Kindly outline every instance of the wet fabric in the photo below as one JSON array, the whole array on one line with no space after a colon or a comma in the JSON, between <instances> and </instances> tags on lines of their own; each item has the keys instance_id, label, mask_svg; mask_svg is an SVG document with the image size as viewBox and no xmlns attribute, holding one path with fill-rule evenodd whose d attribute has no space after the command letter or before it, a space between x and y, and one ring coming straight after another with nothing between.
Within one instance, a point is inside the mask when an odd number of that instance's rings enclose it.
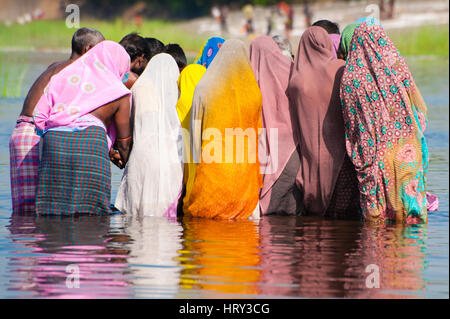
<instances>
[{"instance_id":1,"label":"wet fabric","mask_svg":"<svg viewBox=\"0 0 450 319\"><path fill-rule=\"evenodd\" d=\"M252 41L250 47L250 61L254 75L261 91L263 104L262 109L262 125L265 130L260 136L260 160L262 164L263 186L260 196L260 205L262 214L271 213L267 211L271 198L272 187L283 171L296 148L296 143L294 140L291 113L289 107L289 101L285 92L288 86L289 74L293 63L285 56L283 55L275 41L270 36L259 36ZM265 158L263 163L261 157ZM295 210L291 214L295 214Z\"/></svg>"},{"instance_id":2,"label":"wet fabric","mask_svg":"<svg viewBox=\"0 0 450 319\"><path fill-rule=\"evenodd\" d=\"M31 117L22 115L18 119L10 139L9 145L10 153L10 176L11 184L12 206L14 213L35 212L35 207L36 191L38 179L39 159L39 148L40 136L37 135L35 125Z\"/></svg>"},{"instance_id":3,"label":"wet fabric","mask_svg":"<svg viewBox=\"0 0 450 319\"><path fill-rule=\"evenodd\" d=\"M130 71L130 57L122 46L112 41L102 41L78 59L52 77L35 109L34 120L37 128L45 134L49 129L60 128L77 128L95 125L104 128L103 122L89 113L102 106L131 93L122 82L122 77ZM108 129L108 144L110 148L114 142L115 134L114 128Z\"/></svg>"},{"instance_id":4,"label":"wet fabric","mask_svg":"<svg viewBox=\"0 0 450 319\"><path fill-rule=\"evenodd\" d=\"M303 195L301 190L296 186L296 178L300 165L299 151L295 150L292 154L283 171L273 185L271 190L270 203L264 213L266 215L272 214L287 215L292 215L297 216L302 215L304 207L303 206Z\"/></svg>"},{"instance_id":5,"label":"wet fabric","mask_svg":"<svg viewBox=\"0 0 450 319\"><path fill-rule=\"evenodd\" d=\"M99 127L94 126L75 132L50 131L43 138L43 149L42 158L39 169L39 179L36 198L36 213L42 215L64 215L87 214L98 215L111 213L110 207L111 189L111 170L105 130Z\"/></svg>"},{"instance_id":6,"label":"wet fabric","mask_svg":"<svg viewBox=\"0 0 450 319\"><path fill-rule=\"evenodd\" d=\"M189 200L184 200L184 210L187 215L198 217L232 219L245 219L251 216L258 206L259 191L262 185L258 157L258 130L261 126L261 117L262 97L251 67L247 51L243 42L239 40L228 40L224 44L216 57L196 87L193 102L191 118L191 142L194 160L199 163L196 168L193 186Z\"/></svg>"},{"instance_id":7,"label":"wet fabric","mask_svg":"<svg viewBox=\"0 0 450 319\"><path fill-rule=\"evenodd\" d=\"M354 32L341 85L340 92L346 135L346 144L347 152L353 163L357 172L361 205L364 216L367 220L379 221L390 220L410 223L427 222L426 175L428 168L428 151L426 141L423 133L427 125L427 107L403 57L380 25L363 23Z\"/></svg>"},{"instance_id":8,"label":"wet fabric","mask_svg":"<svg viewBox=\"0 0 450 319\"><path fill-rule=\"evenodd\" d=\"M115 207L124 213L148 216L160 216L176 217L178 202L182 192L183 174L183 164L182 159L184 147L180 121L178 117L176 107L178 96L177 80L179 76L179 70L175 61L170 55L163 53L153 57L141 75L132 87L134 115L133 147L121 181L115 202Z\"/></svg>"},{"instance_id":9,"label":"wet fabric","mask_svg":"<svg viewBox=\"0 0 450 319\"><path fill-rule=\"evenodd\" d=\"M325 216L335 219L356 220L362 219L362 216L360 207L358 183L354 166L349 157L346 154L341 169L337 178L336 183L330 203L325 214Z\"/></svg>"},{"instance_id":10,"label":"wet fabric","mask_svg":"<svg viewBox=\"0 0 450 319\"><path fill-rule=\"evenodd\" d=\"M222 45L225 41L223 38L217 37L212 37L209 39L204 43L195 60L195 63L203 66L207 69L219 51Z\"/></svg>"},{"instance_id":11,"label":"wet fabric","mask_svg":"<svg viewBox=\"0 0 450 319\"><path fill-rule=\"evenodd\" d=\"M287 92L291 105L295 111L298 142L300 149L300 166L297 176L297 185L304 191L304 203L305 209L308 214L323 216L329 206L346 151L345 146L344 131L339 96L339 85L344 67L344 61L333 58L333 47L328 33L322 27L314 26L307 29L303 34L301 38L293 72L289 84Z\"/></svg>"},{"instance_id":12,"label":"wet fabric","mask_svg":"<svg viewBox=\"0 0 450 319\"><path fill-rule=\"evenodd\" d=\"M180 92L180 96L177 103L177 110L183 130L183 135L185 150L184 163L184 176L183 180L186 187L186 191L185 195L188 201L193 184L193 178L195 174L195 164L193 160L190 148L190 142L189 133L192 102L196 86L206 71L206 67L196 64L190 64L181 73L178 79L178 87Z\"/></svg>"}]
</instances>

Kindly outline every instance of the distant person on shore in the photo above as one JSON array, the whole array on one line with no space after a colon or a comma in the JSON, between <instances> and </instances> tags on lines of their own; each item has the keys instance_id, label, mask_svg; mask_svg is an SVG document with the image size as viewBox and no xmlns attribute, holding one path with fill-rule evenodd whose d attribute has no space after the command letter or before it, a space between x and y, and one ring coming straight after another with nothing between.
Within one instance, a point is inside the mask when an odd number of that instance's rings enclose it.
<instances>
[{"instance_id":1,"label":"distant person on shore","mask_svg":"<svg viewBox=\"0 0 450 319\"><path fill-rule=\"evenodd\" d=\"M246 20L245 29L247 35L250 35L254 33L255 32L253 23L254 15L254 10L253 5L249 4L246 4L242 9L242 11L244 15Z\"/></svg>"},{"instance_id":2,"label":"distant person on shore","mask_svg":"<svg viewBox=\"0 0 450 319\"><path fill-rule=\"evenodd\" d=\"M222 45L225 41L225 39L218 37L211 37L204 43L197 56L194 61L194 63L199 64L205 67L207 69L219 51Z\"/></svg>"},{"instance_id":3,"label":"distant person on shore","mask_svg":"<svg viewBox=\"0 0 450 319\"><path fill-rule=\"evenodd\" d=\"M155 38L150 37L146 37L145 40L146 40L150 50L150 55L149 59L151 60L152 57L158 54L163 52L164 48L165 45L159 40Z\"/></svg>"},{"instance_id":4,"label":"distant person on shore","mask_svg":"<svg viewBox=\"0 0 450 319\"><path fill-rule=\"evenodd\" d=\"M226 32L227 32L227 25L226 20L228 12L228 9L226 5L218 6L219 5L214 5L211 9L211 14L215 20L219 23L221 32L222 34Z\"/></svg>"},{"instance_id":5,"label":"distant person on shore","mask_svg":"<svg viewBox=\"0 0 450 319\"><path fill-rule=\"evenodd\" d=\"M129 55L131 60L131 72L129 72L129 77L125 84L126 87L130 89L139 76L143 71L148 63L150 59L151 53L147 40L136 33L131 33L122 38L119 44L123 46Z\"/></svg>"},{"instance_id":6,"label":"distant person on shore","mask_svg":"<svg viewBox=\"0 0 450 319\"><path fill-rule=\"evenodd\" d=\"M224 4L221 6L220 7L220 21L222 35L228 32L227 20L229 12L228 5Z\"/></svg>"},{"instance_id":7,"label":"distant person on shore","mask_svg":"<svg viewBox=\"0 0 450 319\"><path fill-rule=\"evenodd\" d=\"M53 76L36 106L34 120L43 137L42 158L39 168L39 177L36 198L36 213L42 215L67 215L71 216L79 214L101 215L111 213L111 176L109 152L113 145L117 147L123 166L127 161L132 141L130 122L130 91L123 85L130 70L130 57L122 46L112 41L102 41L83 56Z\"/></svg>"},{"instance_id":8,"label":"distant person on shore","mask_svg":"<svg viewBox=\"0 0 450 319\"><path fill-rule=\"evenodd\" d=\"M325 20L319 20L315 22L312 26L319 26L325 29L329 35L331 39L333 46L334 50L333 51L333 57L343 59L342 55L338 56L341 38L338 24L328 20L323 19Z\"/></svg>"},{"instance_id":9,"label":"distant person on shore","mask_svg":"<svg viewBox=\"0 0 450 319\"><path fill-rule=\"evenodd\" d=\"M292 5L289 4L283 1L284 2L279 3L278 6L279 10L284 14L286 18L285 23L285 28L286 38L290 40L290 34L293 29L294 17L294 11Z\"/></svg>"},{"instance_id":10,"label":"distant person on shore","mask_svg":"<svg viewBox=\"0 0 450 319\"><path fill-rule=\"evenodd\" d=\"M180 74L185 67L186 67L187 63L187 59L185 54L182 48L177 44L168 44L163 48L163 53L166 53L172 56L176 62L179 69Z\"/></svg>"},{"instance_id":11,"label":"distant person on shore","mask_svg":"<svg viewBox=\"0 0 450 319\"><path fill-rule=\"evenodd\" d=\"M52 76L77 59L98 43L104 40L103 36L99 31L89 28L81 28L76 31L72 38L72 52L68 60L52 63L37 79L33 84L28 93L25 99L22 110L18 119L10 140L10 164L11 186L13 213L34 212L39 162L39 147L40 137L37 135L33 117L34 108L41 97L47 84Z\"/></svg>"}]
</instances>

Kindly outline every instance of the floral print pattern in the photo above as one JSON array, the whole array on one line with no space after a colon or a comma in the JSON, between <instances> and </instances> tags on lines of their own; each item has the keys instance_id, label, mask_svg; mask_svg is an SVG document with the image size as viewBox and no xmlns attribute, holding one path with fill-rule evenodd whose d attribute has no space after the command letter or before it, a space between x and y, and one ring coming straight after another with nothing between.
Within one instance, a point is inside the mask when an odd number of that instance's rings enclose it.
<instances>
[{"instance_id":1,"label":"floral print pattern","mask_svg":"<svg viewBox=\"0 0 450 319\"><path fill-rule=\"evenodd\" d=\"M402 56L380 25L363 23L354 31L341 85L341 102L344 120L347 152L356 168L360 193L361 208L366 219L378 221L383 220L394 220L402 222L414 221L427 222L427 215L425 181L428 164L428 151L423 132L426 126L426 106L416 86L412 76Z\"/></svg>"}]
</instances>

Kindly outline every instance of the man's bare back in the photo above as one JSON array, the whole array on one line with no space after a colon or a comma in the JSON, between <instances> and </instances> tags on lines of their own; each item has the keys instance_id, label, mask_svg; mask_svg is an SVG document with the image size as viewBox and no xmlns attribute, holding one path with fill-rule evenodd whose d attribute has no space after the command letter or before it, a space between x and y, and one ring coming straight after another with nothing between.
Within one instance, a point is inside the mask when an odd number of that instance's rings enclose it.
<instances>
[{"instance_id":1,"label":"man's bare back","mask_svg":"<svg viewBox=\"0 0 450 319\"><path fill-rule=\"evenodd\" d=\"M67 60L53 63L39 76L33 84L28 93L25 99L22 110L20 115L23 115L32 117L34 109L37 103L41 97L45 88L49 82L52 76L59 72L68 65L73 62L72 58Z\"/></svg>"}]
</instances>

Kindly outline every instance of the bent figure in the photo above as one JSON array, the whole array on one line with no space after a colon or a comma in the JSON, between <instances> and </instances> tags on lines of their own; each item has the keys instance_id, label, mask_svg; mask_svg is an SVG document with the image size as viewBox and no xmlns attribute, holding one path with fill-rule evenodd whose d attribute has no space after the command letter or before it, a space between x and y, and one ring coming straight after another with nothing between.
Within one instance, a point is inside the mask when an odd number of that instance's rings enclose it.
<instances>
[{"instance_id":1,"label":"bent figure","mask_svg":"<svg viewBox=\"0 0 450 319\"><path fill-rule=\"evenodd\" d=\"M104 40L103 36L99 31L89 28L80 28L74 34L72 38L72 50L71 55L68 60L53 63L36 79L29 91L25 99L22 110L19 117L15 128L11 136L9 145L10 153L10 164L12 207L14 213L35 212L36 189L38 180L39 158L39 143L41 139L36 130L35 124L33 120L33 112L35 107L52 76L77 59L98 43Z\"/></svg>"},{"instance_id":2,"label":"bent figure","mask_svg":"<svg viewBox=\"0 0 450 319\"><path fill-rule=\"evenodd\" d=\"M243 42L239 40L228 40L224 44L198 84L194 94L192 109L190 130L193 158L198 163L191 193L189 199L184 201L184 210L187 215L211 218L236 219L245 219L251 216L253 212L259 213L258 201L262 180L259 172L258 149L258 130L261 126L261 114L262 100L259 88L252 71L246 48Z\"/></svg>"},{"instance_id":3,"label":"bent figure","mask_svg":"<svg viewBox=\"0 0 450 319\"><path fill-rule=\"evenodd\" d=\"M153 57L142 74L132 87L134 110L134 117L133 148L119 188L115 203L116 208L125 213L149 216L160 216L176 217L177 205L182 192L183 172L183 166L182 159L184 146L180 121L178 117L176 107L178 96L177 80L179 75L179 70L175 61L169 54L162 53Z\"/></svg>"},{"instance_id":4,"label":"bent figure","mask_svg":"<svg viewBox=\"0 0 450 319\"><path fill-rule=\"evenodd\" d=\"M381 221L390 220L409 223L427 222L426 177L428 166L428 150L423 132L427 124L427 108L405 61L382 27L375 23L364 22L355 28L348 50L347 62L340 89L345 127L347 152L356 168L362 209L365 219L372 221Z\"/></svg>"},{"instance_id":5,"label":"bent figure","mask_svg":"<svg viewBox=\"0 0 450 319\"><path fill-rule=\"evenodd\" d=\"M289 83L288 91L289 100L295 111L298 131L297 133L300 150L300 167L296 177L297 184L304 192L303 198L305 209L307 214L340 218L357 218L359 211L358 192L356 178L356 173L346 154L344 132L344 126L339 97L339 86L344 67L344 61L334 58L332 42L327 32L322 27L314 26L307 29L301 37L294 68Z\"/></svg>"},{"instance_id":6,"label":"bent figure","mask_svg":"<svg viewBox=\"0 0 450 319\"><path fill-rule=\"evenodd\" d=\"M297 144L294 139L291 114L289 107L289 101L286 94L292 62L281 51L274 40L268 36L259 36L252 41L250 47L250 60L255 77L261 90L263 104L262 109L262 125L265 131L261 136L260 147L260 153L264 158L260 157L263 171L263 187L260 194L260 206L262 215L277 213L292 215L299 215L302 210L302 194L294 181L300 164Z\"/></svg>"},{"instance_id":7,"label":"bent figure","mask_svg":"<svg viewBox=\"0 0 450 319\"><path fill-rule=\"evenodd\" d=\"M36 199L36 213L41 214L63 215L86 214L104 214L110 212L111 178L109 151L115 143L122 163L126 163L131 143L129 90L124 86L123 81L130 70L130 58L123 47L112 41L104 41L98 44L83 56L52 77L36 107L34 119L37 128L43 132L43 151L39 171L39 178Z\"/></svg>"}]
</instances>

